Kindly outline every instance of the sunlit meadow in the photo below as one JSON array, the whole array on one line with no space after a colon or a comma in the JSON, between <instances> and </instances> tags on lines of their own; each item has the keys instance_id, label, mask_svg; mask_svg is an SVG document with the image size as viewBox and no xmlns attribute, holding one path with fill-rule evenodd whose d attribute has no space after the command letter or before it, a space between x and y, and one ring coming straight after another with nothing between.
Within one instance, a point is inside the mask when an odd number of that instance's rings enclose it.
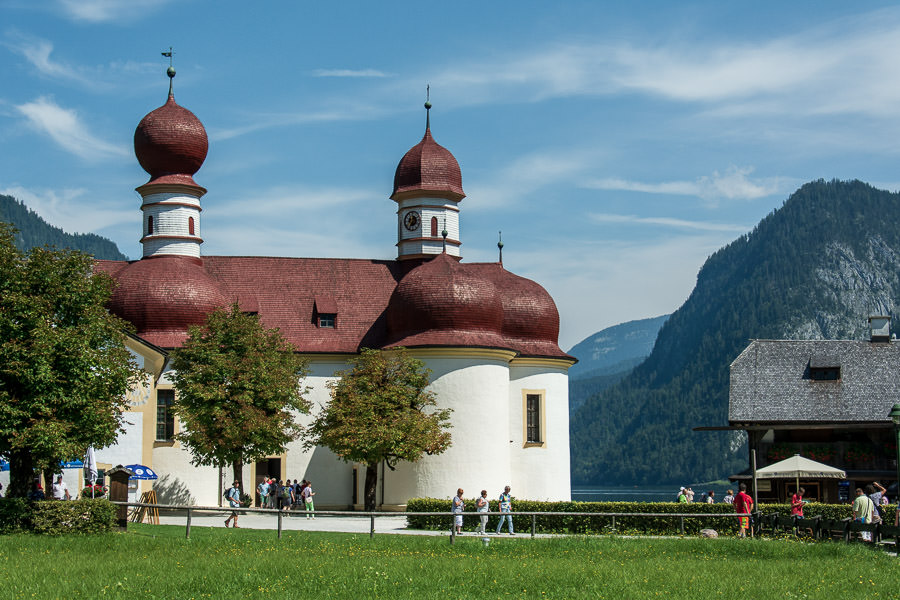
<instances>
[{"instance_id":1,"label":"sunlit meadow","mask_svg":"<svg viewBox=\"0 0 900 600\"><path fill-rule=\"evenodd\" d=\"M487 547L475 536L459 537L451 547L448 536L367 535L290 531L279 541L273 531L192 528L190 540L184 538L184 528L173 526L130 525L129 532L104 536L51 538L28 535L0 536L0 595L6 598L264 598L268 599L373 598L457 599L462 598L776 598L900 598L900 560L885 553L859 544L848 545L838 542L811 543L787 539L770 540L586 537L540 539L493 537Z\"/></svg>"}]
</instances>

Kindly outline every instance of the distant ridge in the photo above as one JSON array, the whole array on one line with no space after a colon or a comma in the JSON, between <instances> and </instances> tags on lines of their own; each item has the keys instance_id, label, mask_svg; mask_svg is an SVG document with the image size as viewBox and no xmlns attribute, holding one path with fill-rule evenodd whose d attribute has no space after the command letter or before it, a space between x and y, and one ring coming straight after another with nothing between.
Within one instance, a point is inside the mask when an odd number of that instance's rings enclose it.
<instances>
[{"instance_id":1,"label":"distant ridge","mask_svg":"<svg viewBox=\"0 0 900 600\"><path fill-rule=\"evenodd\" d=\"M83 251L92 255L97 259L120 260L128 260L127 256L122 254L112 240L93 234L68 234L61 229L49 224L23 203L13 197L0 194L0 221L11 223L18 231L15 237L16 246L21 250L25 250L46 245Z\"/></svg>"},{"instance_id":2,"label":"distant ridge","mask_svg":"<svg viewBox=\"0 0 900 600\"><path fill-rule=\"evenodd\" d=\"M741 432L693 432L692 427L727 425L729 364L752 339L866 339L867 317L872 314L892 314L900 299L900 194L878 190L865 183L821 180L805 184L758 224L755 229L713 254L700 270L695 287L687 301L663 324L651 355L619 383L591 397L571 416L572 484L615 485L672 484L720 479L747 467L746 440ZM900 327L900 319L893 319L892 331Z\"/></svg>"}]
</instances>

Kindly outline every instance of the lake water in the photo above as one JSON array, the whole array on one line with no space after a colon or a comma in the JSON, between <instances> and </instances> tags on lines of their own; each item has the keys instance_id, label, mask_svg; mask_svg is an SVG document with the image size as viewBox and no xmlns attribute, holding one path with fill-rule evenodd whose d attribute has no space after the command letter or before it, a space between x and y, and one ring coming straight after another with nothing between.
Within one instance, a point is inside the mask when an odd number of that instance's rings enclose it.
<instances>
[{"instance_id":1,"label":"lake water","mask_svg":"<svg viewBox=\"0 0 900 600\"><path fill-rule=\"evenodd\" d=\"M576 487L572 487L572 500L586 502L674 502L677 498L679 486L665 487ZM710 490L714 490L716 502L720 502L726 493L726 488L714 485L710 486L704 486L700 484L689 484L694 491L694 502L701 502L702 494Z\"/></svg>"}]
</instances>

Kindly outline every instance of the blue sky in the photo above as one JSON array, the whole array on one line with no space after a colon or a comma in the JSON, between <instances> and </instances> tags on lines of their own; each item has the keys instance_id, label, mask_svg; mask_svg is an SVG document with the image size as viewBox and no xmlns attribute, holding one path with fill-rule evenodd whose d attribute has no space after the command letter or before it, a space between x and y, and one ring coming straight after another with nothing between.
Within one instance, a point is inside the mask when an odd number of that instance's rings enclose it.
<instances>
[{"instance_id":1,"label":"blue sky","mask_svg":"<svg viewBox=\"0 0 900 600\"><path fill-rule=\"evenodd\" d=\"M203 187L203 254L395 258L396 206L389 198L396 163L423 134L425 86L431 84L432 134L458 158L467 195L460 205L462 252L465 261L495 261L498 230L503 232L505 267L544 284L559 305L563 349L609 325L674 311L686 300L705 257L752 227L805 182L818 178L859 179L892 191L900 186L900 9L887 2L485 2L202 2L198 0L0 0L0 55L5 68L0 93L0 191L22 200L49 222L71 232L93 232L109 237L131 258L140 258L140 199L134 189L148 180L133 156L132 136L139 119L166 101L168 60L159 53L174 46L176 100L199 116L210 137L210 154L195 179Z\"/></svg>"}]
</instances>

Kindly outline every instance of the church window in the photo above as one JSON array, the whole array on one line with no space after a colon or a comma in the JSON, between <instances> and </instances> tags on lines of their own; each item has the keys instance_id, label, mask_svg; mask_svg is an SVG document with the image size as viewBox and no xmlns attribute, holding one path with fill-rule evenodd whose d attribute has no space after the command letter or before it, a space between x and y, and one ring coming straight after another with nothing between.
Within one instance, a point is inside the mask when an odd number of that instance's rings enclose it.
<instances>
[{"instance_id":1,"label":"church window","mask_svg":"<svg viewBox=\"0 0 900 600\"><path fill-rule=\"evenodd\" d=\"M544 446L545 442L545 411L544 392L537 390L523 390L524 436L524 447Z\"/></svg>"},{"instance_id":2,"label":"church window","mask_svg":"<svg viewBox=\"0 0 900 600\"><path fill-rule=\"evenodd\" d=\"M193 217L189 217L188 220L188 225L189 235L194 235L195 232L194 221Z\"/></svg>"},{"instance_id":3,"label":"church window","mask_svg":"<svg viewBox=\"0 0 900 600\"><path fill-rule=\"evenodd\" d=\"M149 217L148 215L147 226L147 235L152 235L153 233L153 217L151 214Z\"/></svg>"},{"instance_id":4,"label":"church window","mask_svg":"<svg viewBox=\"0 0 900 600\"><path fill-rule=\"evenodd\" d=\"M156 435L157 441L172 441L174 438L174 412L172 406L174 404L175 394L174 389L159 389L157 392L157 412Z\"/></svg>"},{"instance_id":5,"label":"church window","mask_svg":"<svg viewBox=\"0 0 900 600\"><path fill-rule=\"evenodd\" d=\"M431 220L431 237L437 237L438 235L438 221L436 217L432 217Z\"/></svg>"}]
</instances>

